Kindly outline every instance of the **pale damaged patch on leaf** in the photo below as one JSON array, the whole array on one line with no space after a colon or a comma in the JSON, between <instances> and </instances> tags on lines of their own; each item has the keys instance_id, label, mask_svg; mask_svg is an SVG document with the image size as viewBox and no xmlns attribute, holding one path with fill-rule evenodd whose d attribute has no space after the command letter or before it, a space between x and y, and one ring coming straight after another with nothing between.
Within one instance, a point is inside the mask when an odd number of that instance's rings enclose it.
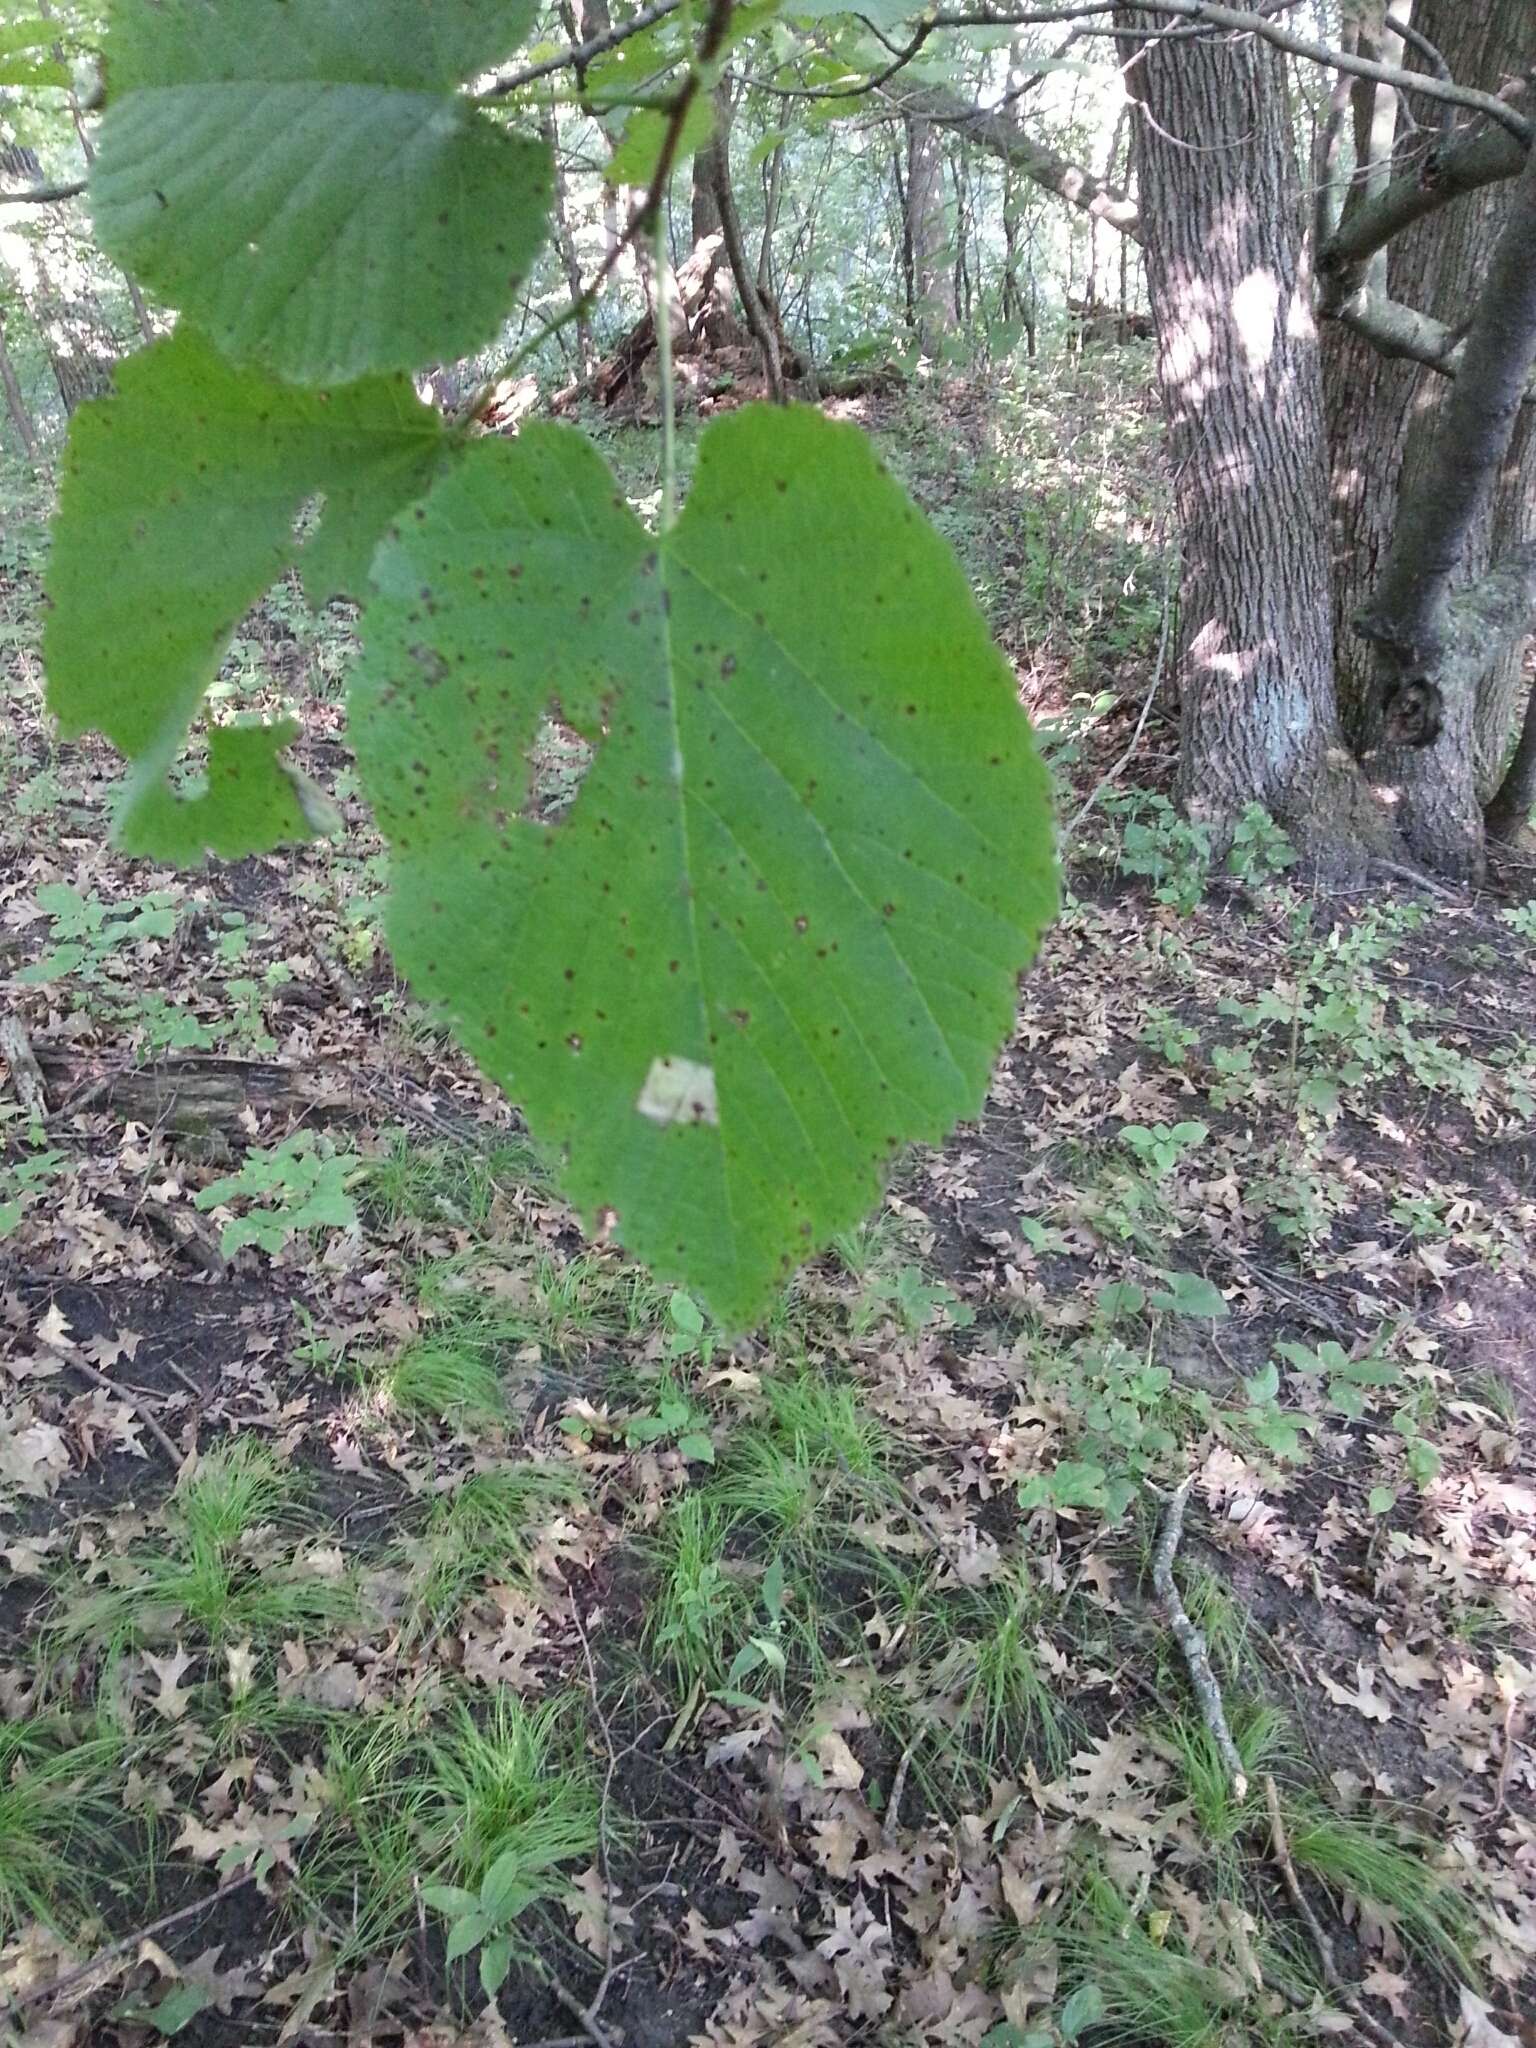
<instances>
[{"instance_id":1,"label":"pale damaged patch on leaf","mask_svg":"<svg viewBox=\"0 0 1536 2048\"><path fill-rule=\"evenodd\" d=\"M660 1057L653 1061L635 1106L640 1114L656 1124L701 1123L718 1126L719 1116L714 1068L680 1056Z\"/></svg>"}]
</instances>

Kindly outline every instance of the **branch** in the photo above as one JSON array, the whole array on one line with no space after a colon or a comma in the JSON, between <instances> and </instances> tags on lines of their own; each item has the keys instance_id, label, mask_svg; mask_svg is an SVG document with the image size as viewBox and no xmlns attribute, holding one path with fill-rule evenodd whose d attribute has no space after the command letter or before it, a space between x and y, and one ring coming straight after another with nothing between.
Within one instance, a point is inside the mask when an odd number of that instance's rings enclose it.
<instances>
[{"instance_id":1,"label":"branch","mask_svg":"<svg viewBox=\"0 0 1536 2048\"><path fill-rule=\"evenodd\" d=\"M38 187L15 192L0 192L0 206L19 204L50 204L63 202L83 194L87 188L87 181L82 179L77 181Z\"/></svg>"},{"instance_id":2,"label":"branch","mask_svg":"<svg viewBox=\"0 0 1536 2048\"><path fill-rule=\"evenodd\" d=\"M1263 1782L1270 1829L1271 1851L1291 1900L1308 1931L1322 1967L1327 1987L1345 2003L1361 2031L1381 2048L1401 2048L1395 2036L1371 2015L1363 2005L1361 1993L1344 1978L1338 1968L1332 1944L1304 1893L1291 1855L1278 1791L1272 1776L1266 1775Z\"/></svg>"},{"instance_id":3,"label":"branch","mask_svg":"<svg viewBox=\"0 0 1536 2048\"><path fill-rule=\"evenodd\" d=\"M1225 29L1256 35L1288 54L1445 103L1481 112L1503 125L1521 143L1528 146L1536 130L1504 100L1495 95L1385 63L1296 34L1272 16L1218 4L1213 0L1138 0L1144 11L1196 26ZM933 29L1023 25L1043 18L1043 10L984 9L936 14L930 19ZM1081 0L1083 4L1048 15L1052 19L1087 18L1112 12L1110 0ZM1162 30L1130 30L1108 26L1086 34L1162 36Z\"/></svg>"},{"instance_id":4,"label":"branch","mask_svg":"<svg viewBox=\"0 0 1536 2048\"><path fill-rule=\"evenodd\" d=\"M1318 268L1324 279L1348 273L1352 266L1365 262L1405 228L1461 196L1521 173L1529 148L1506 129L1495 125L1433 148L1419 163L1395 177L1381 193L1346 206L1340 225L1320 252Z\"/></svg>"},{"instance_id":5,"label":"branch","mask_svg":"<svg viewBox=\"0 0 1536 2048\"><path fill-rule=\"evenodd\" d=\"M1406 47L1417 50L1434 73L1444 83L1454 83L1454 77L1449 64L1437 46L1431 41L1405 17L1388 12L1384 17L1383 28L1401 37ZM1455 117L1453 106L1441 101L1440 121L1442 140L1449 135Z\"/></svg>"},{"instance_id":6,"label":"branch","mask_svg":"<svg viewBox=\"0 0 1536 2048\"><path fill-rule=\"evenodd\" d=\"M91 1978L107 1964L150 1938L157 1937L186 1922L253 1881L255 1871L249 1869L240 1875L228 1878L211 1893L171 1912L102 1948L84 1963L47 1982L23 1991L15 1999L11 2011L17 2012L49 2001Z\"/></svg>"},{"instance_id":7,"label":"branch","mask_svg":"<svg viewBox=\"0 0 1536 2048\"><path fill-rule=\"evenodd\" d=\"M477 98L483 101L504 97L567 67L582 72L597 57L606 53L681 9L684 0L655 0L653 4L625 22L615 25L583 42L572 44L539 62L495 79Z\"/></svg>"},{"instance_id":8,"label":"branch","mask_svg":"<svg viewBox=\"0 0 1536 2048\"><path fill-rule=\"evenodd\" d=\"M465 428L481 417L494 400L499 386L555 334L586 315L624 254L657 220L676 162L688 113L702 85L704 71L719 55L729 27L734 0L711 0L710 11L686 76L667 107L667 126L652 180L589 285L563 311L516 350L508 363L483 382L456 416L454 424Z\"/></svg>"},{"instance_id":9,"label":"branch","mask_svg":"<svg viewBox=\"0 0 1536 2048\"><path fill-rule=\"evenodd\" d=\"M1191 1472L1170 1498L1154 1551L1151 1578L1169 1626L1182 1652L1204 1722L1228 1776L1235 1799L1241 1802L1247 1798L1248 1784L1243 1760L1232 1737L1204 1635L1188 1616L1172 1572L1182 1534L1185 1511L1197 1475Z\"/></svg>"},{"instance_id":10,"label":"branch","mask_svg":"<svg viewBox=\"0 0 1536 2048\"><path fill-rule=\"evenodd\" d=\"M1451 378L1459 372L1465 333L1362 283L1342 301L1328 303L1326 314L1370 344L1382 357L1412 361Z\"/></svg>"},{"instance_id":11,"label":"branch","mask_svg":"<svg viewBox=\"0 0 1536 2048\"><path fill-rule=\"evenodd\" d=\"M914 83L884 90L883 96L904 114L957 129L983 149L1007 161L1035 183L1098 220L1137 239L1141 230L1137 202L1097 178L1093 173L1029 137L1000 111L972 106L942 86Z\"/></svg>"}]
</instances>

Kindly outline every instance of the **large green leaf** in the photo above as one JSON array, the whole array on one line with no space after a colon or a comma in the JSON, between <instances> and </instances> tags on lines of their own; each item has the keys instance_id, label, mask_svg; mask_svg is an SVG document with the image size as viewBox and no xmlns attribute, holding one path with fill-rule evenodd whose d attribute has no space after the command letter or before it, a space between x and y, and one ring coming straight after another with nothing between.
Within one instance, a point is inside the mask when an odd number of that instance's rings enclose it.
<instances>
[{"instance_id":1,"label":"large green leaf","mask_svg":"<svg viewBox=\"0 0 1536 2048\"><path fill-rule=\"evenodd\" d=\"M684 517L660 540L631 516L599 455L574 430L536 425L514 442L481 441L377 553L353 721L359 762L394 855L390 937L401 965L487 1071L524 1104L535 1134L566 1152L565 1185L582 1208L663 1274L684 1281L732 1323L760 1312L783 1276L876 1198L880 1168L906 1139L936 1139L982 1104L990 1065L1014 1015L1015 980L1056 900L1047 785L1008 670L992 646L952 555L880 468L860 431L807 411L751 407L708 428ZM549 707L596 746L571 813L553 826L527 814L528 750Z\"/></svg>"},{"instance_id":2,"label":"large green leaf","mask_svg":"<svg viewBox=\"0 0 1536 2048\"><path fill-rule=\"evenodd\" d=\"M454 88L510 52L525 37L535 9L531 0L271 0L116 0L107 50L109 100L90 188L100 243L158 293L193 316L230 355L299 382L324 384L465 354L494 338L544 237L552 187L550 154L543 142L506 133Z\"/></svg>"},{"instance_id":3,"label":"large green leaf","mask_svg":"<svg viewBox=\"0 0 1536 2048\"><path fill-rule=\"evenodd\" d=\"M393 513L425 490L446 447L441 424L402 377L372 379L330 392L307 392L228 365L195 331L185 328L118 366L116 394L81 407L72 421L47 582L51 608L44 638L50 705L68 736L98 728L137 764L119 831L128 850L167 860L197 859L206 845L230 857L301 835L317 821L303 791L281 768L276 752L291 730L237 728L217 741L204 798L171 798L164 780L238 622L258 596L298 560L312 599L362 593L372 549ZM326 497L321 525L302 552L295 541L295 516L316 492Z\"/></svg>"}]
</instances>

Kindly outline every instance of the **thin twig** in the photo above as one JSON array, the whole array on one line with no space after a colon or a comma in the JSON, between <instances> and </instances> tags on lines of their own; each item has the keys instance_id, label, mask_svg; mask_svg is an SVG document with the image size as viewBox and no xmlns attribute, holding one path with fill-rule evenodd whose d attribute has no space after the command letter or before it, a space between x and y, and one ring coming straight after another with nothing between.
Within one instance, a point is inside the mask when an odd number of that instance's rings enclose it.
<instances>
[{"instance_id":1,"label":"thin twig","mask_svg":"<svg viewBox=\"0 0 1536 2048\"><path fill-rule=\"evenodd\" d=\"M1254 34L1286 53L1314 63L1490 116L1529 148L1533 138L1533 124L1497 95L1443 81L1428 74L1371 60L1291 32L1272 17L1206 0L1137 0L1143 12L1194 28L1214 28ZM1028 22L1084 20L1084 35L1102 37L1135 36L1150 41L1166 40L1170 29L1088 25L1091 17L1111 14L1116 0L1082 0L1082 4L1049 10L1005 7L948 10L929 17L933 30L1017 26Z\"/></svg>"},{"instance_id":2,"label":"thin twig","mask_svg":"<svg viewBox=\"0 0 1536 2048\"><path fill-rule=\"evenodd\" d=\"M1495 1799L1488 1816L1489 1823L1500 1817L1506 1806L1510 1776L1517 1744L1515 1726L1519 1702L1517 1693L1511 1690L1507 1703L1503 1722L1501 1755L1495 1790Z\"/></svg>"},{"instance_id":3,"label":"thin twig","mask_svg":"<svg viewBox=\"0 0 1536 2048\"><path fill-rule=\"evenodd\" d=\"M1417 868L1378 857L1370 864L1384 874L1408 883L1444 901L1456 903L1464 901L1464 896Z\"/></svg>"},{"instance_id":4,"label":"thin twig","mask_svg":"<svg viewBox=\"0 0 1536 2048\"><path fill-rule=\"evenodd\" d=\"M1248 1783L1243 1762L1232 1736L1205 1637L1190 1620L1173 1577L1173 1566L1182 1534L1185 1511L1197 1475L1191 1472L1171 1497L1152 1560L1152 1584L1187 1667L1205 1725L1228 1772L1235 1797L1240 1801L1247 1797Z\"/></svg>"},{"instance_id":5,"label":"thin twig","mask_svg":"<svg viewBox=\"0 0 1536 2048\"><path fill-rule=\"evenodd\" d=\"M1293 1904L1306 1927L1320 1961L1327 1986L1345 2004L1362 2032L1378 2044L1378 2048L1403 2048L1397 2037L1364 2008L1360 1994L1339 1972L1331 1943L1303 1890L1291 1856L1278 1791L1273 1777L1267 1773L1263 1781L1269 1822L1272 1854Z\"/></svg>"},{"instance_id":6,"label":"thin twig","mask_svg":"<svg viewBox=\"0 0 1536 2048\"><path fill-rule=\"evenodd\" d=\"M606 53L678 11L683 0L657 0L655 4L641 10L638 14L580 43L571 44L548 58L498 78L477 97L483 101L503 97L562 69L571 68L581 72L597 57Z\"/></svg>"},{"instance_id":7,"label":"thin twig","mask_svg":"<svg viewBox=\"0 0 1536 2048\"><path fill-rule=\"evenodd\" d=\"M919 1738L915 1737L906 1747L900 1760L895 1774L882 1830L882 1840L886 1846L892 1845L898 1832L900 1813L908 1776Z\"/></svg>"},{"instance_id":8,"label":"thin twig","mask_svg":"<svg viewBox=\"0 0 1536 2048\"><path fill-rule=\"evenodd\" d=\"M584 2037L598 2048L617 2048L617 2044L604 2028L599 2025L576 1997L546 1969L543 1973L548 1989L561 2005L575 2018L582 2029Z\"/></svg>"},{"instance_id":9,"label":"thin twig","mask_svg":"<svg viewBox=\"0 0 1536 2048\"><path fill-rule=\"evenodd\" d=\"M145 1401L108 1377L74 1353L64 1354L64 1362L77 1373L122 1402L137 1418L162 1448L174 1471L179 1470L186 1454L178 1450L170 1436L155 1418Z\"/></svg>"},{"instance_id":10,"label":"thin twig","mask_svg":"<svg viewBox=\"0 0 1536 2048\"><path fill-rule=\"evenodd\" d=\"M226 1880L205 1898L188 1904L125 1936L100 1950L84 1963L45 1984L37 1986L11 2002L11 2011L17 2012L47 2001L89 1978L107 1963L146 1940L154 1938L195 1917L254 1879L253 1869Z\"/></svg>"}]
</instances>

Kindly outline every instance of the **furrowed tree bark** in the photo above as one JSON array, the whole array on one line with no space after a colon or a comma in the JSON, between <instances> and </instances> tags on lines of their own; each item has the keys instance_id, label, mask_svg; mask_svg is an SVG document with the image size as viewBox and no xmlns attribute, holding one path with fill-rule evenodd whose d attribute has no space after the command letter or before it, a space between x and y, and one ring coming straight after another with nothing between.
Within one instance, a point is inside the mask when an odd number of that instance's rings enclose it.
<instances>
[{"instance_id":1,"label":"furrowed tree bark","mask_svg":"<svg viewBox=\"0 0 1536 2048\"><path fill-rule=\"evenodd\" d=\"M1459 622L1452 607L1452 584L1491 502L1500 467L1508 458L1536 353L1536 156L1533 152L1519 177L1475 307L1460 372L1441 408L1430 451L1404 488L1392 547L1378 588L1358 627L1376 651L1385 743L1372 764L1376 776L1396 785L1399 825L1412 854L1443 872L1476 879L1484 868L1483 825L1474 766L1473 736L1479 679L1531 619L1518 611L1518 573L1504 564L1462 595ZM1516 590L1515 614L1489 639L1487 605L1507 587ZM1403 746L1418 718L1431 723L1441 720L1431 747Z\"/></svg>"},{"instance_id":2,"label":"furrowed tree bark","mask_svg":"<svg viewBox=\"0 0 1536 2048\"><path fill-rule=\"evenodd\" d=\"M1141 109L1136 138L1143 244L1159 347L1158 377L1168 419L1182 549L1180 793L1192 818L1207 824L1220 845L1249 803L1261 803L1286 827L1312 865L1335 875L1354 875L1387 835L1341 734L1335 708L1327 526L1328 483L1320 356L1303 253L1303 211L1282 58L1256 39L1208 31L1173 42L1123 38L1128 84ZM1158 25L1133 4L1120 6L1115 25L1134 32Z\"/></svg>"}]
</instances>

